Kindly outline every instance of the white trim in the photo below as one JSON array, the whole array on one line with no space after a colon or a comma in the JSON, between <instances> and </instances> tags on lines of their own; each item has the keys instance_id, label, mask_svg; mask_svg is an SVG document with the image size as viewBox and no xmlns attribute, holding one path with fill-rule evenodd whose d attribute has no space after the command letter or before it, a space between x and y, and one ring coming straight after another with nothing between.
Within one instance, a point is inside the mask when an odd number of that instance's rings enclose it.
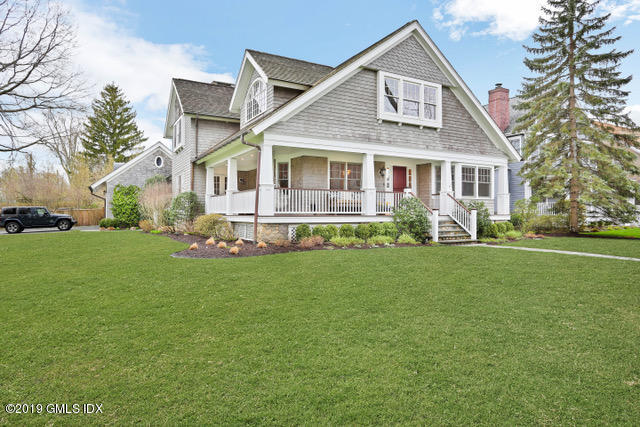
<instances>
[{"instance_id":1,"label":"white trim","mask_svg":"<svg viewBox=\"0 0 640 427\"><path fill-rule=\"evenodd\" d=\"M413 158L416 159L441 161L448 160L461 163L468 162L480 166L486 166L507 165L507 158L471 154L467 154L451 152L444 152L420 149L408 148L390 144L376 143L360 143L348 141L331 140L267 133L264 134L264 141L276 146L282 146L344 152L367 153L384 156Z\"/></svg>"},{"instance_id":2,"label":"white trim","mask_svg":"<svg viewBox=\"0 0 640 427\"><path fill-rule=\"evenodd\" d=\"M154 159L154 165L158 168L162 168L164 164L164 158L161 156L156 156ZM160 159L160 163L158 166L158 159Z\"/></svg>"},{"instance_id":3,"label":"white trim","mask_svg":"<svg viewBox=\"0 0 640 427\"><path fill-rule=\"evenodd\" d=\"M270 116L255 124L252 129L255 134L263 132L271 126L291 116L305 108L319 97L331 90L382 54L412 34L418 35L417 39L447 77L458 86L451 87L452 91L496 146L508 155L509 160L520 160L520 157L502 132L488 114L466 84L426 33L419 23L414 22L378 46L355 60L333 75L292 100Z\"/></svg>"},{"instance_id":4,"label":"white trim","mask_svg":"<svg viewBox=\"0 0 640 427\"><path fill-rule=\"evenodd\" d=\"M169 133L169 117L171 113L173 104L174 105L176 98L179 104L181 112L184 114L184 112L181 101L179 97L178 92L175 86L175 82L172 78L171 84L170 95L169 103L166 115L165 121L164 138L171 138L171 135Z\"/></svg>"},{"instance_id":5,"label":"white trim","mask_svg":"<svg viewBox=\"0 0 640 427\"><path fill-rule=\"evenodd\" d=\"M288 88L302 90L306 90L310 88L310 86L297 83L290 82L274 79L272 78L268 78L267 83L273 86Z\"/></svg>"},{"instance_id":6,"label":"white trim","mask_svg":"<svg viewBox=\"0 0 640 427\"><path fill-rule=\"evenodd\" d=\"M94 190L105 182L110 180L116 177L125 171L128 170L138 163L156 149L159 148L167 155L169 159L172 159L172 154L170 150L166 146L163 142L159 141L144 151L128 162L103 177L94 183L90 185L90 189ZM155 158L154 160L154 166L155 164Z\"/></svg>"},{"instance_id":7,"label":"white trim","mask_svg":"<svg viewBox=\"0 0 640 427\"><path fill-rule=\"evenodd\" d=\"M297 216L259 216L259 223L286 224L298 224L302 223L317 224L327 224L332 223L336 224L349 223L382 222L390 222L394 219L389 215L382 215L370 216L364 215L346 216L331 215L327 216L315 215L301 215ZM231 222L253 223L253 215L226 215L226 219Z\"/></svg>"},{"instance_id":8,"label":"white trim","mask_svg":"<svg viewBox=\"0 0 640 427\"><path fill-rule=\"evenodd\" d=\"M412 78L383 71L378 71L377 76L378 103L377 104L377 119L383 120L437 128L442 128L442 85L432 82ZM417 101L419 105L418 110L418 117L407 116L403 114L404 102L404 82L419 85L419 96ZM384 112L385 98L384 83L386 78L394 79L398 81L398 98L397 113ZM436 89L436 120L424 119L424 91L425 87L430 87Z\"/></svg>"},{"instance_id":9,"label":"white trim","mask_svg":"<svg viewBox=\"0 0 640 427\"><path fill-rule=\"evenodd\" d=\"M238 104L240 99L245 100L245 91L244 84L241 84L241 80L245 81L251 77L251 74L247 79L245 76L245 67L247 60L262 78L265 83L269 80L266 74L258 64L256 60L252 57L248 51L246 51L242 62L240 71L238 75L230 103L229 110L232 112L239 112L242 107L242 103ZM248 89L249 85L246 86Z\"/></svg>"}]
</instances>

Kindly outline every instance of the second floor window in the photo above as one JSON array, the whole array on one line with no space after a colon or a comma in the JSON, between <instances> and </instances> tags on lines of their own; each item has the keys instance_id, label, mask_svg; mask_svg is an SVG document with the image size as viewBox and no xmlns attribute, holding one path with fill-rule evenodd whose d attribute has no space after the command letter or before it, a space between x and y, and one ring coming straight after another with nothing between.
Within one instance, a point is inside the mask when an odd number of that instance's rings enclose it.
<instances>
[{"instance_id":1,"label":"second floor window","mask_svg":"<svg viewBox=\"0 0 640 427\"><path fill-rule=\"evenodd\" d=\"M442 87L438 84L414 79L380 71L378 75L378 94L379 98L378 109L378 119L431 127L442 127Z\"/></svg>"},{"instance_id":2,"label":"second floor window","mask_svg":"<svg viewBox=\"0 0 640 427\"><path fill-rule=\"evenodd\" d=\"M262 80L256 79L251 85L248 92L245 105L245 120L249 121L261 114L266 110L266 89Z\"/></svg>"},{"instance_id":3,"label":"second floor window","mask_svg":"<svg viewBox=\"0 0 640 427\"><path fill-rule=\"evenodd\" d=\"M173 129L173 148L175 149L181 146L182 144L181 120L182 119L178 119L175 123Z\"/></svg>"}]
</instances>

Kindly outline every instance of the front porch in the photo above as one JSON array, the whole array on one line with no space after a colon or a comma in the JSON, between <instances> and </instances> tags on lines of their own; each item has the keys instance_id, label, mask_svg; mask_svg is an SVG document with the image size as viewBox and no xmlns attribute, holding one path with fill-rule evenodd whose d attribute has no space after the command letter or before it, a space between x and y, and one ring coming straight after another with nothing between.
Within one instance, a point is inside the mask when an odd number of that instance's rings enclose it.
<instances>
[{"instance_id":1,"label":"front porch","mask_svg":"<svg viewBox=\"0 0 640 427\"><path fill-rule=\"evenodd\" d=\"M262 142L259 149L245 145L238 146L235 151L207 162L205 209L207 213L219 213L243 222L250 220L256 210L256 183L259 191L258 213L261 223L304 223L335 223L356 222L374 222L388 219L403 197L417 197L433 214L437 225L441 216L452 218L475 239L475 219L471 219L472 213L461 203L475 200L484 202L494 219L508 219L509 209L507 163L489 162L484 159L472 159L462 156L457 160L416 153L403 156L373 150L366 152L309 148L303 143L271 144Z\"/></svg>"}]
</instances>

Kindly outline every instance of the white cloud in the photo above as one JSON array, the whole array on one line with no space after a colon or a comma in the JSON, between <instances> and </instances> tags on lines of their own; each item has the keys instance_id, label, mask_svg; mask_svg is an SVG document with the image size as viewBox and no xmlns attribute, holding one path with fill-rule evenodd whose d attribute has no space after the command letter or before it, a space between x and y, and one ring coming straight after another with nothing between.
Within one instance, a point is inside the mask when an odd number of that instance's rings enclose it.
<instances>
[{"instance_id":1,"label":"white cloud","mask_svg":"<svg viewBox=\"0 0 640 427\"><path fill-rule=\"evenodd\" d=\"M151 42L133 34L122 23L129 21L131 16L118 9L111 9L105 14L94 11L90 11L81 3L75 3L72 7L72 13L76 20L78 52L75 61L91 84L95 85L95 96L108 82L115 82L123 91L128 99L133 102L138 114L138 124L149 138L147 144L155 143L162 135L162 126L167 106L171 77L178 77L202 81L217 81L234 82L231 73L210 73L206 71L208 64L206 60L207 54L205 47L191 44L164 44Z\"/></svg>"},{"instance_id":2,"label":"white cloud","mask_svg":"<svg viewBox=\"0 0 640 427\"><path fill-rule=\"evenodd\" d=\"M636 125L640 126L640 104L636 104L638 105L630 105L627 107L627 111L628 111L631 118L636 124Z\"/></svg>"},{"instance_id":3,"label":"white cloud","mask_svg":"<svg viewBox=\"0 0 640 427\"><path fill-rule=\"evenodd\" d=\"M527 38L538 26L538 19L541 13L541 8L547 0L450 0L433 10L433 19L442 27L448 29L450 37L455 40L459 40L466 34L475 35L490 35L507 38L516 41L521 41ZM625 25L640 19L640 0L608 0L601 4L600 8L604 13L611 12L613 20L625 19ZM477 25L484 25L479 29L471 30L472 26L477 29Z\"/></svg>"},{"instance_id":4,"label":"white cloud","mask_svg":"<svg viewBox=\"0 0 640 427\"><path fill-rule=\"evenodd\" d=\"M471 32L472 35L491 35L508 38L514 40L524 40L537 27L540 8L546 0L522 0L518 1L508 0L451 0L434 10L433 17L440 25L448 29L452 39L458 40L468 33L471 23L483 23L487 24L483 29Z\"/></svg>"}]
</instances>

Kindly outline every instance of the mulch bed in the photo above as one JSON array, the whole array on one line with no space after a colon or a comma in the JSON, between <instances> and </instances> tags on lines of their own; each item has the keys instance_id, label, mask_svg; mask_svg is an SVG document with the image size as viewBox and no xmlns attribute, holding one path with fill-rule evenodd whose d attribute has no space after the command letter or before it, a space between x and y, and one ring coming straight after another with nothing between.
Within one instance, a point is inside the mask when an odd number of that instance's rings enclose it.
<instances>
[{"instance_id":1,"label":"mulch bed","mask_svg":"<svg viewBox=\"0 0 640 427\"><path fill-rule=\"evenodd\" d=\"M234 246L234 241L227 242L227 248L219 248L215 245L207 246L205 243L207 239L203 237L194 235L174 234L157 234L160 236L167 236L173 239L190 245L194 243L198 243L198 250L192 250L187 249L172 254L172 256L182 258L236 258L295 252L303 252L317 250L367 249L377 248L366 244L359 247L350 247L346 248L338 247L330 244L326 244L310 248L302 248L293 243L287 247L268 244L266 248L259 248L253 242L245 241L241 247L239 253L235 255L229 253L230 247ZM408 245L395 243L393 247L418 246L429 246L428 244L420 245Z\"/></svg>"}]
</instances>

